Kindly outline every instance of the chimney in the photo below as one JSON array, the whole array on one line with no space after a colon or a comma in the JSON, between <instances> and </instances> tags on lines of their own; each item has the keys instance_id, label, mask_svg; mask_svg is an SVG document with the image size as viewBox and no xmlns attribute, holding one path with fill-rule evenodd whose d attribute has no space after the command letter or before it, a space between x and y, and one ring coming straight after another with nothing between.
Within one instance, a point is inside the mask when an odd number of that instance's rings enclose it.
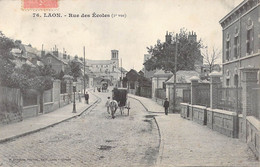
<instances>
[{"instance_id":1,"label":"chimney","mask_svg":"<svg viewBox=\"0 0 260 167\"><path fill-rule=\"evenodd\" d=\"M167 33L169 32L167 31L166 30L165 41L166 43L170 44L172 40L172 35Z\"/></svg>"},{"instance_id":2,"label":"chimney","mask_svg":"<svg viewBox=\"0 0 260 167\"><path fill-rule=\"evenodd\" d=\"M43 49L41 52L41 57L43 58L45 55L45 51Z\"/></svg>"},{"instance_id":3,"label":"chimney","mask_svg":"<svg viewBox=\"0 0 260 167\"><path fill-rule=\"evenodd\" d=\"M63 55L63 59L66 59L67 58L66 51L64 51Z\"/></svg>"},{"instance_id":4,"label":"chimney","mask_svg":"<svg viewBox=\"0 0 260 167\"><path fill-rule=\"evenodd\" d=\"M56 46L56 44L53 51L53 55L57 57L59 56L58 50Z\"/></svg>"}]
</instances>

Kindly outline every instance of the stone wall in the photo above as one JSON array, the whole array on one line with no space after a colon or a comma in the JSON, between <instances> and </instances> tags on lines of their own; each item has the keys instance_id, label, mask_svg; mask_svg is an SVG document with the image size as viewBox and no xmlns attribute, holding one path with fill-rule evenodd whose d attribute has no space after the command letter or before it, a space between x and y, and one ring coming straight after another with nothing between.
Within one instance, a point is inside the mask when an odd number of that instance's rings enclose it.
<instances>
[{"instance_id":1,"label":"stone wall","mask_svg":"<svg viewBox=\"0 0 260 167\"><path fill-rule=\"evenodd\" d=\"M46 113L52 112L53 110L53 102L48 102L50 103L44 103L44 108L43 112Z\"/></svg>"},{"instance_id":2,"label":"stone wall","mask_svg":"<svg viewBox=\"0 0 260 167\"><path fill-rule=\"evenodd\" d=\"M207 121L207 111L206 107L195 105L193 105L192 108L193 115L192 120L202 125L206 125Z\"/></svg>"},{"instance_id":3,"label":"stone wall","mask_svg":"<svg viewBox=\"0 0 260 167\"><path fill-rule=\"evenodd\" d=\"M214 131L217 131L229 137L235 137L234 134L234 129L235 113L233 112L223 110L215 109L214 109L212 113L213 114L212 119L213 117L213 124L212 126Z\"/></svg>"},{"instance_id":4,"label":"stone wall","mask_svg":"<svg viewBox=\"0 0 260 167\"><path fill-rule=\"evenodd\" d=\"M59 106L60 100L61 87L60 89L61 85L60 81L61 82L60 80L55 80L53 83L53 90L52 88L53 94L52 92L53 98L53 110L54 110L58 109L60 105Z\"/></svg>"},{"instance_id":5,"label":"stone wall","mask_svg":"<svg viewBox=\"0 0 260 167\"><path fill-rule=\"evenodd\" d=\"M195 105L191 105L186 103L181 103L182 108L181 115L184 118L191 120L198 123L202 125L207 125L207 127L213 130L230 137L234 137L234 133L235 119L236 114L233 112L223 110L207 108L202 106Z\"/></svg>"},{"instance_id":6,"label":"stone wall","mask_svg":"<svg viewBox=\"0 0 260 167\"><path fill-rule=\"evenodd\" d=\"M23 107L23 110L22 115L23 119L24 119L37 116L39 111L39 106L37 105L31 105L33 106L29 106Z\"/></svg>"},{"instance_id":7,"label":"stone wall","mask_svg":"<svg viewBox=\"0 0 260 167\"><path fill-rule=\"evenodd\" d=\"M260 129L260 121L254 117L252 116L247 116L246 125L247 132L246 133L246 137L247 143L249 147L254 153L259 160L260 157L259 153L260 149L260 133L259 135Z\"/></svg>"}]
</instances>

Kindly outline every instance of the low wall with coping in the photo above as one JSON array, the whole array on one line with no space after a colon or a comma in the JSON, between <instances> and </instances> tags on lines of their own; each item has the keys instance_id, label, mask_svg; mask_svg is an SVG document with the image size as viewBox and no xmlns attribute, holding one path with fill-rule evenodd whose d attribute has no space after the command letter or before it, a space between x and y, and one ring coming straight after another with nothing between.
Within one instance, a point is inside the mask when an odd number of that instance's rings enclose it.
<instances>
[{"instance_id":1,"label":"low wall with coping","mask_svg":"<svg viewBox=\"0 0 260 167\"><path fill-rule=\"evenodd\" d=\"M187 117L188 112L187 114L188 111L188 105L190 104L186 103L180 103L181 108L181 112L180 113L181 117L185 118L186 120Z\"/></svg>"},{"instance_id":2,"label":"low wall with coping","mask_svg":"<svg viewBox=\"0 0 260 167\"><path fill-rule=\"evenodd\" d=\"M202 125L206 125L207 121L207 108L203 106L193 105L192 108L192 120Z\"/></svg>"},{"instance_id":3,"label":"low wall with coping","mask_svg":"<svg viewBox=\"0 0 260 167\"><path fill-rule=\"evenodd\" d=\"M247 116L246 119L246 130L247 128L246 136L246 140L249 147L254 153L255 155L258 159L259 161L260 155L259 156L260 146L260 128L260 121L254 117L252 116Z\"/></svg>"},{"instance_id":4,"label":"low wall with coping","mask_svg":"<svg viewBox=\"0 0 260 167\"><path fill-rule=\"evenodd\" d=\"M202 125L206 125L211 129L225 135L230 137L234 137L234 129L235 119L236 113L228 111L216 109L207 108L203 106L193 105L192 105L185 103L181 103L182 109L181 114L183 118L186 118Z\"/></svg>"},{"instance_id":5,"label":"low wall with coping","mask_svg":"<svg viewBox=\"0 0 260 167\"><path fill-rule=\"evenodd\" d=\"M49 103L44 103L44 107L43 110L44 108L43 112L45 113L48 113L54 111L53 108L53 104L55 103L51 102L47 102Z\"/></svg>"},{"instance_id":6,"label":"low wall with coping","mask_svg":"<svg viewBox=\"0 0 260 167\"><path fill-rule=\"evenodd\" d=\"M246 130L245 129L245 125L244 127L245 122L243 118L243 116L241 113L239 116L239 132L238 136L240 140L243 140L241 141L246 142L245 137Z\"/></svg>"},{"instance_id":7,"label":"low wall with coping","mask_svg":"<svg viewBox=\"0 0 260 167\"><path fill-rule=\"evenodd\" d=\"M37 110L39 109L38 105L31 105L33 106L29 106L23 107L22 114L23 119L37 116L39 111Z\"/></svg>"},{"instance_id":8,"label":"low wall with coping","mask_svg":"<svg viewBox=\"0 0 260 167\"><path fill-rule=\"evenodd\" d=\"M192 120L193 114L193 105L189 104L188 106L187 115L187 119Z\"/></svg>"},{"instance_id":9,"label":"low wall with coping","mask_svg":"<svg viewBox=\"0 0 260 167\"><path fill-rule=\"evenodd\" d=\"M209 108L208 108L207 109L207 127L211 129L213 129L213 112L214 114L213 109Z\"/></svg>"},{"instance_id":10,"label":"low wall with coping","mask_svg":"<svg viewBox=\"0 0 260 167\"><path fill-rule=\"evenodd\" d=\"M212 124L213 130L220 132L220 133L225 135L229 137L234 137L234 122L236 114L236 113L228 111L218 109L214 109L213 112L213 126Z\"/></svg>"}]
</instances>

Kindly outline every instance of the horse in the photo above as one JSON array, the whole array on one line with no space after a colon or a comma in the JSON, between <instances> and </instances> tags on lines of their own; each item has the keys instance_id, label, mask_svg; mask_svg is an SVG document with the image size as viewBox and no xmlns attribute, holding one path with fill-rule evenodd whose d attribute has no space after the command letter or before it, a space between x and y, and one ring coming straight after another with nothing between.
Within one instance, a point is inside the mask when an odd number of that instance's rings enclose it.
<instances>
[{"instance_id":1,"label":"horse","mask_svg":"<svg viewBox=\"0 0 260 167\"><path fill-rule=\"evenodd\" d=\"M118 107L118 102L115 100L111 100L110 104L109 105L111 112L112 117L114 120L115 116L114 115Z\"/></svg>"}]
</instances>

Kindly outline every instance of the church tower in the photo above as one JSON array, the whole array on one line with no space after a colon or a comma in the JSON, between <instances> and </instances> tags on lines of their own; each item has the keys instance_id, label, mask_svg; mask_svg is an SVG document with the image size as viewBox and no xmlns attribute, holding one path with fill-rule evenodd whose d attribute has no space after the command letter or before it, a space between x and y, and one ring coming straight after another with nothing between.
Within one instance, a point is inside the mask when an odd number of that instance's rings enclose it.
<instances>
[{"instance_id":1,"label":"church tower","mask_svg":"<svg viewBox=\"0 0 260 167\"><path fill-rule=\"evenodd\" d=\"M111 50L111 61L114 62L115 66L115 68L119 68L119 61L118 54L118 50Z\"/></svg>"}]
</instances>

